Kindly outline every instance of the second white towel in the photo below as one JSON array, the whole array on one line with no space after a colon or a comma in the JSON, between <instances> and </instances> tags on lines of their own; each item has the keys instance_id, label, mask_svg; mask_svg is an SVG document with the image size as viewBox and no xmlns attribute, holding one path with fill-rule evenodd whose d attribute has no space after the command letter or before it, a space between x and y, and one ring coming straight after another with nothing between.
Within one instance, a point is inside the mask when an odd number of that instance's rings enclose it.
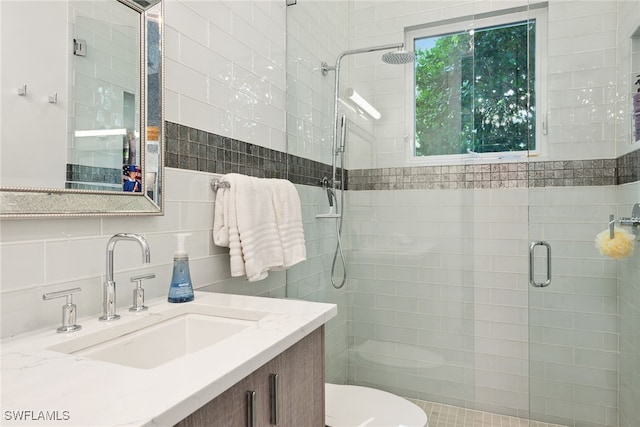
<instances>
[{"instance_id":1,"label":"second white towel","mask_svg":"<svg viewBox=\"0 0 640 427\"><path fill-rule=\"evenodd\" d=\"M283 252L283 268L288 268L306 259L306 249L302 219L300 199L295 187L290 181L282 179L272 179L271 182L273 190L272 197L273 204L276 217L276 222Z\"/></svg>"},{"instance_id":2,"label":"second white towel","mask_svg":"<svg viewBox=\"0 0 640 427\"><path fill-rule=\"evenodd\" d=\"M220 187L216 197L213 238L216 245L229 247L231 275L235 277L245 276L250 281L257 281L266 278L269 270L288 268L306 259L306 250L302 222L300 201L295 187L288 180L268 179L261 179L238 174L226 174L220 181L228 184L228 188Z\"/></svg>"}]
</instances>

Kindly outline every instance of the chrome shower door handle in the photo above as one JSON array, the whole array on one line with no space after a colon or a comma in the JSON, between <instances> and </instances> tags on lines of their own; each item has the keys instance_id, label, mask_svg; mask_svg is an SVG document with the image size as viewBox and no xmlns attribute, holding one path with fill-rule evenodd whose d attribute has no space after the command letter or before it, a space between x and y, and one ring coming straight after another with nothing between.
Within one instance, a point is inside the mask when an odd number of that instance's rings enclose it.
<instances>
[{"instance_id":1,"label":"chrome shower door handle","mask_svg":"<svg viewBox=\"0 0 640 427\"><path fill-rule=\"evenodd\" d=\"M551 248L550 244L544 241L535 241L530 244L529 253L529 282L531 286L538 287L544 287L548 286L551 282ZM547 251L547 274L545 282L536 282L534 274L535 274L535 260L534 253L536 246L545 246Z\"/></svg>"}]
</instances>

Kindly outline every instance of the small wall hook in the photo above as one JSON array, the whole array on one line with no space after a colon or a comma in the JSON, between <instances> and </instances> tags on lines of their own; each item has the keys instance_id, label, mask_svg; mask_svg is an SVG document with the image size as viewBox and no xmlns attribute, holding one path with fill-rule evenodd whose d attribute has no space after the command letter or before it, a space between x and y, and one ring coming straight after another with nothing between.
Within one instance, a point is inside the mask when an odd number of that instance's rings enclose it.
<instances>
[{"instance_id":1,"label":"small wall hook","mask_svg":"<svg viewBox=\"0 0 640 427\"><path fill-rule=\"evenodd\" d=\"M57 103L58 99L58 95L57 92L54 92L52 96L51 94L48 98L48 102L53 104Z\"/></svg>"},{"instance_id":2,"label":"small wall hook","mask_svg":"<svg viewBox=\"0 0 640 427\"><path fill-rule=\"evenodd\" d=\"M27 94L27 84L22 85L24 86L18 88L18 95L21 96L26 96Z\"/></svg>"}]
</instances>

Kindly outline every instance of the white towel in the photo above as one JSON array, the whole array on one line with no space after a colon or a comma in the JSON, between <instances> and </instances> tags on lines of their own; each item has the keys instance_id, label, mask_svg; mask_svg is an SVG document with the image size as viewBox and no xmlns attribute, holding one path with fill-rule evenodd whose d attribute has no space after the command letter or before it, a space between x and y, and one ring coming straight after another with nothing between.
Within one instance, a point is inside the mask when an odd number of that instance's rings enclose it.
<instances>
[{"instance_id":1,"label":"white towel","mask_svg":"<svg viewBox=\"0 0 640 427\"><path fill-rule=\"evenodd\" d=\"M303 227L300 201L299 196L295 187L290 181L282 179L271 179L270 181L273 188L273 203L280 240L282 245L283 257L283 268L288 268L300 262L306 260L306 250Z\"/></svg>"},{"instance_id":2,"label":"white towel","mask_svg":"<svg viewBox=\"0 0 640 427\"><path fill-rule=\"evenodd\" d=\"M220 180L229 184L229 189L223 189L222 199L220 193L216 198L215 221L222 219L222 223L214 224L214 242L219 245L230 247L230 264L232 277L246 276L249 281L257 281L266 278L270 269L282 267L284 263L282 245L279 236L275 212L273 206L271 188L264 180L237 174L227 174Z\"/></svg>"}]
</instances>

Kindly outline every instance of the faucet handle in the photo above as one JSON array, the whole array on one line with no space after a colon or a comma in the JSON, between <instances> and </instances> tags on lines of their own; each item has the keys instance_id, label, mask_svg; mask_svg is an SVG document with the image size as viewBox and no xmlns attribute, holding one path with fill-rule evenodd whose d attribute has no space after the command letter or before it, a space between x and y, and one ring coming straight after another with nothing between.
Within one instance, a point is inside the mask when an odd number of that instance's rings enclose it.
<instances>
[{"instance_id":1,"label":"faucet handle","mask_svg":"<svg viewBox=\"0 0 640 427\"><path fill-rule=\"evenodd\" d=\"M132 282L137 282L136 287L133 291L133 305L129 309L129 311L134 312L138 312L143 311L148 309L148 307L144 305L144 290L142 287L142 281L146 279L156 278L156 273L147 274L131 277L130 280Z\"/></svg>"},{"instance_id":2,"label":"faucet handle","mask_svg":"<svg viewBox=\"0 0 640 427\"><path fill-rule=\"evenodd\" d=\"M76 306L73 302L73 294L80 293L82 288L75 288L42 294L43 300L47 300L66 297L66 303L62 308L62 326L56 329L58 333L73 332L81 329L81 326L76 324Z\"/></svg>"}]
</instances>

